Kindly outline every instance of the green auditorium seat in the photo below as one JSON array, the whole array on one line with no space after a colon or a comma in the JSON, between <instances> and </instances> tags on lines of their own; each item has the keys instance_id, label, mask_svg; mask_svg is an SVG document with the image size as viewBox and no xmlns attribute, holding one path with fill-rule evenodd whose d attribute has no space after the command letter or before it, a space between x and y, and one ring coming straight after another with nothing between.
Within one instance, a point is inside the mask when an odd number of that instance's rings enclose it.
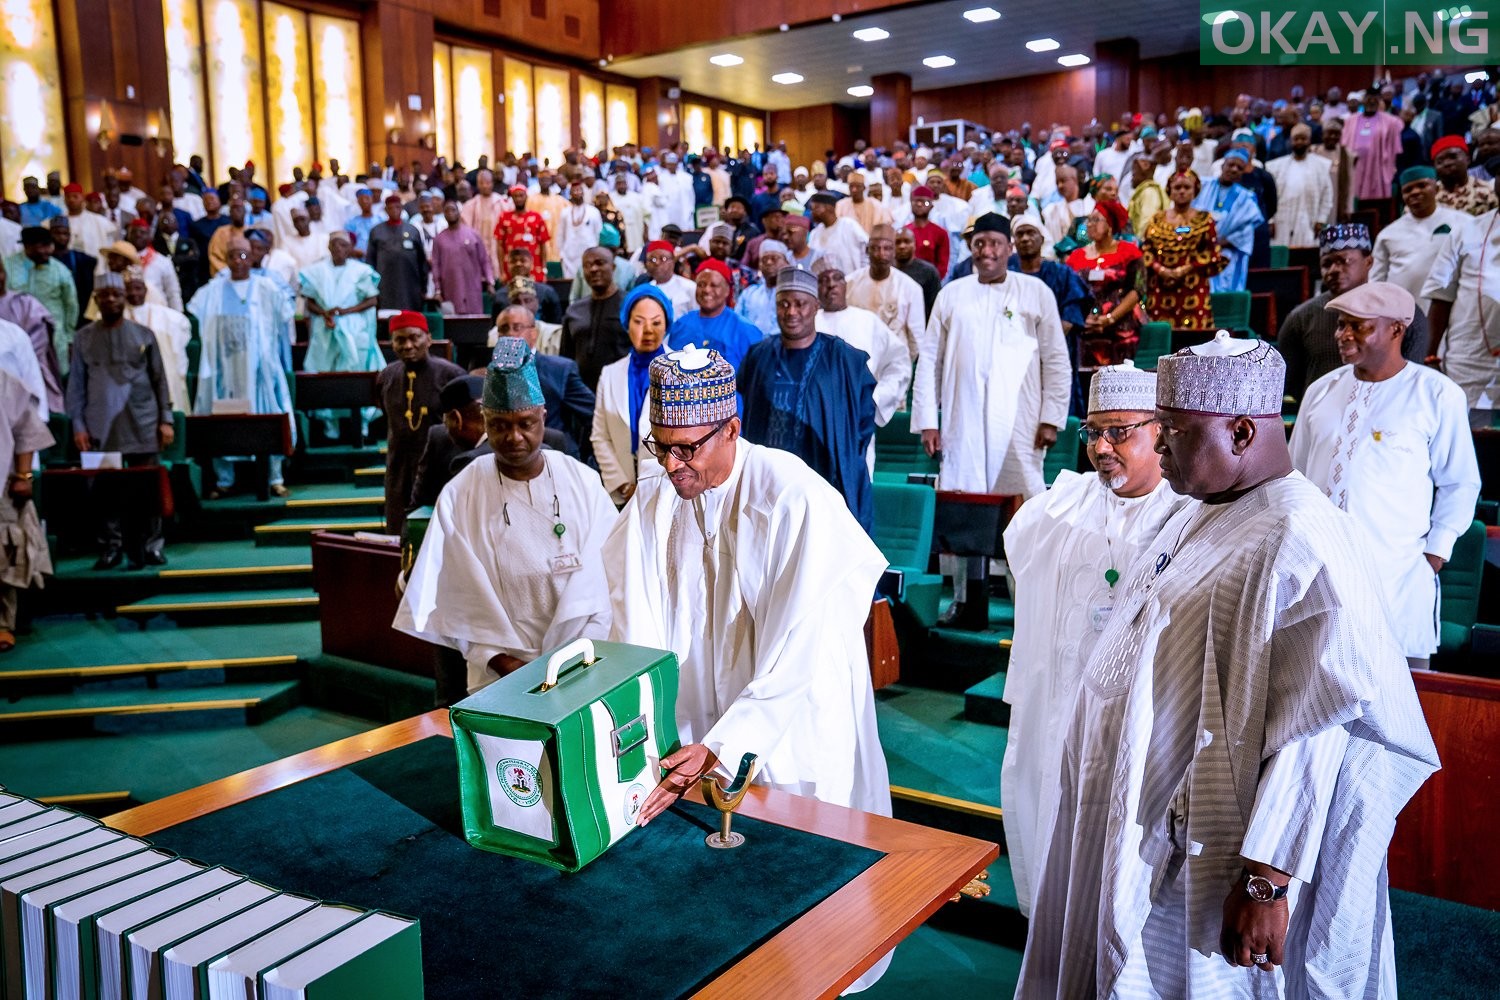
<instances>
[{"instance_id":1,"label":"green auditorium seat","mask_svg":"<svg viewBox=\"0 0 1500 1000\"><path fill-rule=\"evenodd\" d=\"M896 412L885 426L876 428L874 482L906 484L910 473L935 473L939 470L937 461L925 453L919 436L910 431L910 411L903 410Z\"/></svg>"},{"instance_id":2,"label":"green auditorium seat","mask_svg":"<svg viewBox=\"0 0 1500 1000\"><path fill-rule=\"evenodd\" d=\"M444 315L440 312L425 312L424 315L428 323L430 339L435 340L439 340L444 339Z\"/></svg>"},{"instance_id":3,"label":"green auditorium seat","mask_svg":"<svg viewBox=\"0 0 1500 1000\"><path fill-rule=\"evenodd\" d=\"M1080 445L1079 432L1081 421L1076 416L1067 417L1066 426L1059 431L1056 444L1047 451L1044 461L1044 478L1049 487L1062 470L1074 470L1078 467Z\"/></svg>"},{"instance_id":4,"label":"green auditorium seat","mask_svg":"<svg viewBox=\"0 0 1500 1000\"><path fill-rule=\"evenodd\" d=\"M932 543L937 492L926 486L878 482L874 486L874 540L893 568L903 571L905 581L903 599L896 603L906 607L924 627L933 627L939 614L942 585L942 575L927 573Z\"/></svg>"},{"instance_id":5,"label":"green auditorium seat","mask_svg":"<svg viewBox=\"0 0 1500 1000\"><path fill-rule=\"evenodd\" d=\"M1486 527L1477 519L1455 543L1451 557L1438 576L1441 598L1439 644L1439 655L1457 654L1469 648L1472 629L1478 617L1481 580L1485 563Z\"/></svg>"},{"instance_id":6,"label":"green auditorium seat","mask_svg":"<svg viewBox=\"0 0 1500 1000\"><path fill-rule=\"evenodd\" d=\"M1270 262L1269 266L1273 268L1281 268L1289 266L1290 249L1288 246L1272 244L1270 247Z\"/></svg>"},{"instance_id":7,"label":"green auditorium seat","mask_svg":"<svg viewBox=\"0 0 1500 1000\"><path fill-rule=\"evenodd\" d=\"M1137 368L1154 369L1160 357L1172 353L1171 338L1172 328L1170 323L1162 322L1149 322L1141 327L1134 362Z\"/></svg>"},{"instance_id":8,"label":"green auditorium seat","mask_svg":"<svg viewBox=\"0 0 1500 1000\"><path fill-rule=\"evenodd\" d=\"M1246 291L1237 292L1219 292L1211 293L1212 309L1216 326L1234 332L1246 332L1250 330L1252 295Z\"/></svg>"}]
</instances>

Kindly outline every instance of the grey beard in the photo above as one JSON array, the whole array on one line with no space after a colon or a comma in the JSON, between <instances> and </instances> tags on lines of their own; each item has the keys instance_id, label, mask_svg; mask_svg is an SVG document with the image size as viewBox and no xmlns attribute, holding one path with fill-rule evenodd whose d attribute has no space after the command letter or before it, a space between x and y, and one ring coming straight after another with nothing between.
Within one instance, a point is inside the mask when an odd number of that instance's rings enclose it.
<instances>
[{"instance_id":1,"label":"grey beard","mask_svg":"<svg viewBox=\"0 0 1500 1000\"><path fill-rule=\"evenodd\" d=\"M1100 478L1104 485L1112 491L1122 488L1128 480L1128 476L1122 473L1117 474L1113 477L1106 477L1103 473L1099 473Z\"/></svg>"}]
</instances>

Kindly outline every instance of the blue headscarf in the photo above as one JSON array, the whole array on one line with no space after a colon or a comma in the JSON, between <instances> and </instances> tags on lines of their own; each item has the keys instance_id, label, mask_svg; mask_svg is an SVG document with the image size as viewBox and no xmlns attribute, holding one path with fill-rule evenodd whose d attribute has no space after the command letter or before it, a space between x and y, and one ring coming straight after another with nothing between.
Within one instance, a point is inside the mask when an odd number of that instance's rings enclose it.
<instances>
[{"instance_id":1,"label":"blue headscarf","mask_svg":"<svg viewBox=\"0 0 1500 1000\"><path fill-rule=\"evenodd\" d=\"M666 336L655 350L647 355L633 349L629 356L628 373L629 405L628 422L630 429L633 455L639 451L639 418L649 394L649 372L651 360L665 353ZM675 320L671 301L654 283L648 281L631 291L626 297L622 305L620 315L621 326L628 331L630 316L635 306L644 299L649 298L655 301L663 311L668 329Z\"/></svg>"}]
</instances>

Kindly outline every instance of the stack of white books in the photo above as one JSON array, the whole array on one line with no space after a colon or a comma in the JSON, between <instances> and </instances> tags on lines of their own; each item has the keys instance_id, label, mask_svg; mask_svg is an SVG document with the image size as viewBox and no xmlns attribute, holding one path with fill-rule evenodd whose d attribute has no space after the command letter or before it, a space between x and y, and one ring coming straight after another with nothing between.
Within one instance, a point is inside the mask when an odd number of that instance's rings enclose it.
<instances>
[{"instance_id":1,"label":"stack of white books","mask_svg":"<svg viewBox=\"0 0 1500 1000\"><path fill-rule=\"evenodd\" d=\"M274 889L233 870L180 857L65 808L49 806L0 790L0 1000L302 1000L415 1000L423 996L419 923L414 919L332 903Z\"/></svg>"}]
</instances>

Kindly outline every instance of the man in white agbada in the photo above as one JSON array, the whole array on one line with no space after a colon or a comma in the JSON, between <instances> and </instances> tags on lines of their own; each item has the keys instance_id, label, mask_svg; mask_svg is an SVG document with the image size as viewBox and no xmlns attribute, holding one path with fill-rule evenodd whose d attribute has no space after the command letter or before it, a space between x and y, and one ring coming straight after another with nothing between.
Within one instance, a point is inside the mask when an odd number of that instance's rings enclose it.
<instances>
[{"instance_id":1,"label":"man in white agbada","mask_svg":"<svg viewBox=\"0 0 1500 1000\"><path fill-rule=\"evenodd\" d=\"M226 248L227 267L196 292L186 308L199 322L201 348L193 410L198 415L213 414L215 401L247 400L250 413L292 413L292 401L286 373L291 370L292 302L273 278L251 273L249 245L242 237L234 237ZM230 459L214 459L216 483L210 499L234 485L234 468ZM269 490L277 496L287 496L282 474L283 457L275 454L269 458ZM296 423L290 421L294 439Z\"/></svg>"},{"instance_id":2,"label":"man in white agbada","mask_svg":"<svg viewBox=\"0 0 1500 1000\"><path fill-rule=\"evenodd\" d=\"M1418 298L1430 301L1428 355L1441 357L1443 371L1464 389L1470 410L1485 411L1470 418L1487 427L1491 422L1493 410L1500 409L1500 357L1493 352L1500 349L1500 209L1493 209L1452 232L1442 244Z\"/></svg>"},{"instance_id":3,"label":"man in white agbada","mask_svg":"<svg viewBox=\"0 0 1500 1000\"><path fill-rule=\"evenodd\" d=\"M866 246L868 239L866 232L852 217L839 217L836 213L837 198L825 192L811 196L808 203L814 225L808 238L808 246L822 253L829 266L836 266L846 274L858 270L867 261Z\"/></svg>"},{"instance_id":4,"label":"man in white agbada","mask_svg":"<svg viewBox=\"0 0 1500 1000\"><path fill-rule=\"evenodd\" d=\"M587 189L583 180L574 180L569 186L569 203L562 214L557 235L564 277L571 279L579 274L583 255L588 249L598 246L603 223L601 214L597 208L585 200Z\"/></svg>"},{"instance_id":5,"label":"man in white agbada","mask_svg":"<svg viewBox=\"0 0 1500 1000\"><path fill-rule=\"evenodd\" d=\"M1008 856L1021 912L1030 917L1032 893L1057 805L1064 728L1059 723L1069 717L1081 673L1112 611L1121 578L1143 546L1155 538L1163 522L1185 502L1162 479L1155 448L1159 432L1154 420L1156 375L1125 364L1097 369L1091 383L1084 431L1088 457L1098 474L1084 475L1065 469L1048 490L1024 503L1004 531L1005 553L1015 584L1015 631L1003 696L1012 709L1001 776L1001 798Z\"/></svg>"},{"instance_id":6,"label":"man in white agbada","mask_svg":"<svg viewBox=\"0 0 1500 1000\"><path fill-rule=\"evenodd\" d=\"M793 454L744 442L739 436L734 369L713 350L692 349L658 357L651 364L649 398L652 432L643 445L661 461L668 475L642 479L604 545L614 640L675 651L681 666L676 714L683 748L661 762L668 772L642 808L641 823L647 823L710 771L731 777L746 752L759 755L758 783L880 815L891 815L888 776L878 735L863 632L874 588L887 563L849 512L843 497Z\"/></svg>"},{"instance_id":7,"label":"man in white agbada","mask_svg":"<svg viewBox=\"0 0 1500 1000\"><path fill-rule=\"evenodd\" d=\"M672 151L662 155L662 169L657 172L656 179L661 198L661 218L657 217L656 206L652 211L652 224L656 226L675 224L684 231L695 231L695 199L691 174L680 168L678 155Z\"/></svg>"},{"instance_id":8,"label":"man in white agbada","mask_svg":"<svg viewBox=\"0 0 1500 1000\"><path fill-rule=\"evenodd\" d=\"M1449 234L1467 227L1472 217L1466 213L1437 203L1438 185L1435 172L1431 167L1417 166L1403 171L1399 178L1401 195L1406 211L1380 230L1373 247L1369 281L1391 281L1406 289L1417 301L1424 314L1430 311L1430 299L1421 298L1423 287L1435 261Z\"/></svg>"},{"instance_id":9,"label":"man in white agbada","mask_svg":"<svg viewBox=\"0 0 1500 1000\"><path fill-rule=\"evenodd\" d=\"M1450 556L1454 543L1471 525L1480 488L1480 476L1462 390L1441 372L1405 361L1402 351L1416 306L1409 292L1397 284L1371 281L1332 299L1325 308L1337 315L1336 342L1345 365L1311 383L1304 395L1289 447L1295 467L1368 530L1371 553L1376 553L1393 631L1413 669L1425 669L1438 644L1438 572Z\"/></svg>"},{"instance_id":10,"label":"man in white agbada","mask_svg":"<svg viewBox=\"0 0 1500 1000\"><path fill-rule=\"evenodd\" d=\"M851 305L874 313L906 346L910 360L915 360L926 323L922 288L917 282L895 268L894 227L878 224L871 232L867 248L868 265L847 275L847 295Z\"/></svg>"},{"instance_id":11,"label":"man in white agbada","mask_svg":"<svg viewBox=\"0 0 1500 1000\"><path fill-rule=\"evenodd\" d=\"M1274 348L1221 333L1215 341L1159 360L1157 395L1162 472L1174 491L1197 499L1172 516L1121 578L1116 605L1085 669L1065 739L1059 806L1034 898L1017 998L1128 998L1395 997L1396 989L1385 858L1397 814L1439 763L1405 661L1388 628L1364 532L1291 466L1280 412L1286 367Z\"/></svg>"},{"instance_id":12,"label":"man in white agbada","mask_svg":"<svg viewBox=\"0 0 1500 1000\"><path fill-rule=\"evenodd\" d=\"M468 664L468 691L472 693L539 656L545 650L580 637L603 640L609 632L610 606L600 549L617 513L596 472L560 452L542 450L546 407L531 347L517 337L499 339L487 372L482 404L486 436L495 454L474 460L443 488L394 621L395 628L434 643L459 649Z\"/></svg>"},{"instance_id":13,"label":"man in white agbada","mask_svg":"<svg viewBox=\"0 0 1500 1000\"><path fill-rule=\"evenodd\" d=\"M192 411L192 400L188 394L186 378L189 365L188 350L192 334L190 322L185 314L161 304L149 302L147 298L147 286L138 268L132 267L126 270L124 280L125 299L126 303L125 318L151 330L156 338L169 390L171 406L174 411L188 413Z\"/></svg>"},{"instance_id":14,"label":"man in white agbada","mask_svg":"<svg viewBox=\"0 0 1500 1000\"><path fill-rule=\"evenodd\" d=\"M841 339L868 355L867 365L876 382L874 393L876 426L884 426L905 402L912 375L911 359L903 342L872 311L848 304L848 287L844 273L834 266L822 270L817 279L820 308L815 319L815 330ZM868 452L868 461L872 475L874 470L874 443L872 439Z\"/></svg>"},{"instance_id":15,"label":"man in white agbada","mask_svg":"<svg viewBox=\"0 0 1500 1000\"><path fill-rule=\"evenodd\" d=\"M1277 197L1277 211L1272 220L1273 234L1276 243L1292 247L1318 247L1318 233L1327 222L1332 212L1335 196L1326 161L1309 153L1311 146L1311 130L1305 123L1299 123L1291 128L1291 153L1267 161L1265 168L1275 180Z\"/></svg>"},{"instance_id":16,"label":"man in white agbada","mask_svg":"<svg viewBox=\"0 0 1500 1000\"><path fill-rule=\"evenodd\" d=\"M308 350L303 369L311 372L338 371L381 371L386 365L376 341L376 307L380 276L372 267L351 258L352 242L347 231L330 232L328 239L329 257L301 270L298 275L300 292L305 298L310 325Z\"/></svg>"},{"instance_id":17,"label":"man in white agbada","mask_svg":"<svg viewBox=\"0 0 1500 1000\"><path fill-rule=\"evenodd\" d=\"M975 221L971 245L975 273L950 282L939 293L920 348L913 389L911 425L929 455L940 455L939 489L1030 497L1044 491L1043 457L1066 422L1073 376L1055 297L1042 280L1007 269L1011 248L1009 220L989 212ZM955 600L944 616L949 621L964 620L964 608L971 581L986 578L983 558L969 558L967 569L960 567L960 557L945 555L940 557L943 574L954 576Z\"/></svg>"}]
</instances>

